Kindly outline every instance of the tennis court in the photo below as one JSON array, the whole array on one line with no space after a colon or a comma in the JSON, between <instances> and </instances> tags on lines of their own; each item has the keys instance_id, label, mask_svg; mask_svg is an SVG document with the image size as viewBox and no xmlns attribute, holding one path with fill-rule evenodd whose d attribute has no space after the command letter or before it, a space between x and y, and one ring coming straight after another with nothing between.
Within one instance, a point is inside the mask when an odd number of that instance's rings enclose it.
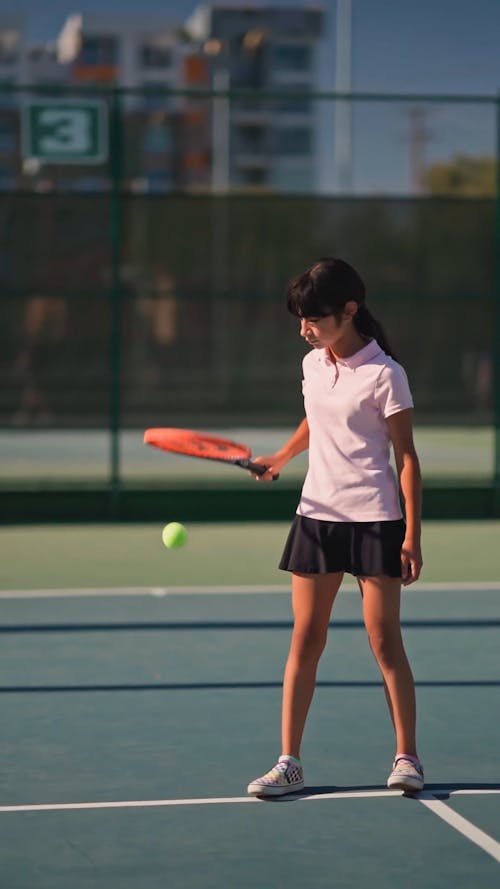
<instances>
[{"instance_id":1,"label":"tennis court","mask_svg":"<svg viewBox=\"0 0 500 889\"><path fill-rule=\"evenodd\" d=\"M159 526L0 528L3 781L1 851L5 887L107 887L292 887L378 887L497 887L500 873L499 670L500 585L496 574L494 539L498 539L498 523L469 524L426 523L424 534L425 570L423 580L404 593L403 628L417 683L420 751L426 767L427 791L412 799L384 789L393 748L381 681L367 646L357 592L347 580L336 604L303 747L306 787L304 794L272 803L247 798L246 783L269 766L278 749L281 678L292 625L287 578L273 567L286 527L282 524L193 526L185 549L169 553L161 548Z\"/></svg>"},{"instance_id":2,"label":"tennis court","mask_svg":"<svg viewBox=\"0 0 500 889\"><path fill-rule=\"evenodd\" d=\"M0 85L1 282L0 319L0 667L2 794L0 800L0 889L418 889L497 889L500 885L500 576L497 557L500 525L500 277L497 272L500 210L498 167L500 100L481 77L464 95L433 82L431 92L354 92L336 72L334 93L323 82L320 40L330 41L326 18L351 4L337 2L328 8L218 10L243 21L203 35L205 11L150 25L146 8L136 25L93 24L84 8L66 20L54 14L50 44L27 44L29 28L7 17L0 28L0 61L9 66L9 81ZM403 630L417 685L419 749L426 771L426 790L411 798L385 788L394 750L382 681L367 645L358 590L347 580L338 598L303 744L306 790L270 803L247 797L246 786L273 764L279 751L281 684L292 624L288 577L276 568L307 465L305 452L286 468L278 485L259 485L233 467L158 453L142 444L146 427L185 427L228 436L261 454L273 454L302 419L301 372L304 344L284 304L285 283L318 259L334 255L352 263L367 283L370 310L381 320L407 373L416 408L416 442L424 477L423 579L403 593ZM187 524L188 543L174 552L161 546L162 525L174 521ZM423 55L426 83L440 31L436 21ZM439 69L456 44L443 24ZM407 90L400 42L400 77L381 77ZM346 42L331 57L351 61Z\"/></svg>"}]
</instances>

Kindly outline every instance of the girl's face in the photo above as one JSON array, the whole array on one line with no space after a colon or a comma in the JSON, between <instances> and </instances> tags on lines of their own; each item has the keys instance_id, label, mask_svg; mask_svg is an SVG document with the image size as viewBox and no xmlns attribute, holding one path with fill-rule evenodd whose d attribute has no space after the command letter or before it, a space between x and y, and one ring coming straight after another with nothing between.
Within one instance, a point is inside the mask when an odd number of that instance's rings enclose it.
<instances>
[{"instance_id":1,"label":"girl's face","mask_svg":"<svg viewBox=\"0 0 500 889\"><path fill-rule=\"evenodd\" d=\"M343 335L345 326L342 319L339 324L334 315L326 315L328 316L300 318L300 335L305 339L307 343L315 348L330 348L338 341L339 337Z\"/></svg>"},{"instance_id":2,"label":"girl's face","mask_svg":"<svg viewBox=\"0 0 500 889\"><path fill-rule=\"evenodd\" d=\"M335 350L335 345L349 343L354 336L356 340L361 339L356 331L352 322L357 310L357 304L351 300L346 303L338 319L332 314L324 316L312 316L300 319L300 335L312 346L318 349L323 348Z\"/></svg>"}]
</instances>

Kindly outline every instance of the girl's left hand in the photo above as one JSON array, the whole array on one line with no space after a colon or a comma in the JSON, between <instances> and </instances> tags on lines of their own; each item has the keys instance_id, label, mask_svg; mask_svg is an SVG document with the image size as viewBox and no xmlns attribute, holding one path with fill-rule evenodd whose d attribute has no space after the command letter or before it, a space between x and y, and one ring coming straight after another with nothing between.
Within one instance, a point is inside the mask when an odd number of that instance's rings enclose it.
<instances>
[{"instance_id":1,"label":"girl's left hand","mask_svg":"<svg viewBox=\"0 0 500 889\"><path fill-rule=\"evenodd\" d=\"M408 539L405 539L402 546L401 553L402 579L403 586L406 586L416 581L420 575L423 563L420 544Z\"/></svg>"}]
</instances>

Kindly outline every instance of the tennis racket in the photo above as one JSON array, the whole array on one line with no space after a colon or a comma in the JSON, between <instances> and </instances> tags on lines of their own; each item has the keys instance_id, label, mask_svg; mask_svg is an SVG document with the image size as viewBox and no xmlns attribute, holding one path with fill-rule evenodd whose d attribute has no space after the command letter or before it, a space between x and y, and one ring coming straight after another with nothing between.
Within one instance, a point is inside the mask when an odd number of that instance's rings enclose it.
<instances>
[{"instance_id":1,"label":"tennis racket","mask_svg":"<svg viewBox=\"0 0 500 889\"><path fill-rule=\"evenodd\" d=\"M255 463L251 459L251 449L247 446L228 439L186 429L176 428L149 428L144 435L144 443L165 451L198 458L213 460L238 466L262 476L268 469L264 465ZM279 476L275 474L273 481L277 480Z\"/></svg>"}]
</instances>

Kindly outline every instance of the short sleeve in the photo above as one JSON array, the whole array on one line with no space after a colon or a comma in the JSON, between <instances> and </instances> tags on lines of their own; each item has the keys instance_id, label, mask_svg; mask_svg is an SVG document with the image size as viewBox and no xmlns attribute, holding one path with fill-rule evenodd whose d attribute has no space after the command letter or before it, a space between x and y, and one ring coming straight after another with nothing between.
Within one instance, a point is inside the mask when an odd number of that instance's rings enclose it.
<instances>
[{"instance_id":1,"label":"short sleeve","mask_svg":"<svg viewBox=\"0 0 500 889\"><path fill-rule=\"evenodd\" d=\"M378 378L376 392L377 403L384 419L403 410L408 409L413 407L413 400L406 373L402 366L395 362L384 367Z\"/></svg>"}]
</instances>

